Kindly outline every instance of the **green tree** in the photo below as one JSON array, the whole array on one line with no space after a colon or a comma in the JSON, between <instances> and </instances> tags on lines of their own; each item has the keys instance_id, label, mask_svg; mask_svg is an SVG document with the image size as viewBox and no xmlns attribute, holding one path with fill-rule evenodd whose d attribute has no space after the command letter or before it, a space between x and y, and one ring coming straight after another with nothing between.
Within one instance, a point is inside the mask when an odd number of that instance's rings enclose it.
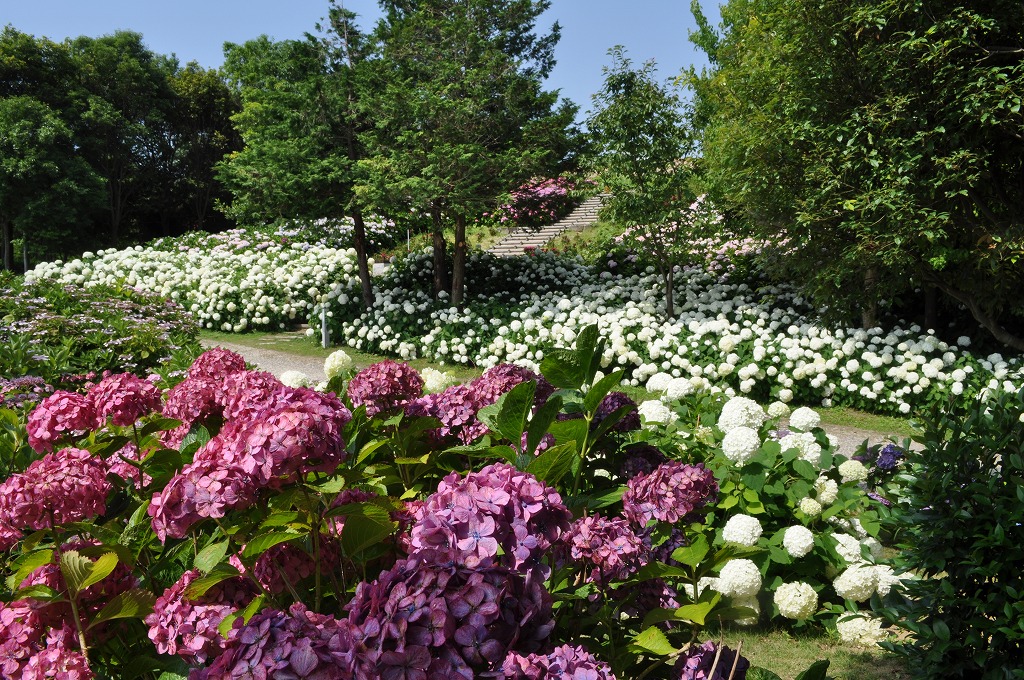
<instances>
[{"instance_id":1,"label":"green tree","mask_svg":"<svg viewBox=\"0 0 1024 680\"><path fill-rule=\"evenodd\" d=\"M1024 248L1024 192L1024 141L1020 103L1024 93L1024 8L1012 2L961 3L908 0L810 1L734 0L722 7L722 27L714 31L693 3L700 28L692 38L710 56L711 68L693 77L708 185L718 202L729 206L749 234L778 241L782 253L775 270L798 281L839 315L860 307L864 325L875 324L874 301L931 285L965 308L1002 343L1024 350L1022 335L1007 326L1022 312L1016 292L1024 282L1020 256Z\"/></svg>"},{"instance_id":2,"label":"green tree","mask_svg":"<svg viewBox=\"0 0 1024 680\"><path fill-rule=\"evenodd\" d=\"M551 173L558 164L576 108L567 101L558 106L558 93L542 91L541 82L553 66L553 48L559 37L558 24L544 37L533 32L537 18L551 3L545 0L382 0L385 13L375 32L380 54L373 61L373 73L361 99L375 124L361 136L368 156L359 163L365 174L357 188L364 202L379 206L392 214L416 210L431 216L433 228L435 293L448 290L444 224L453 222L455 235L450 291L453 304L462 304L465 293L466 224L496 206L501 197L530 178Z\"/></svg>"},{"instance_id":3,"label":"green tree","mask_svg":"<svg viewBox=\"0 0 1024 680\"><path fill-rule=\"evenodd\" d=\"M602 213L627 229L625 235L635 246L644 250L655 262L663 280L667 317L674 318L673 277L680 251L695 237L694 231L705 219L703 206L691 189L694 143L676 87L657 83L653 60L635 69L620 45L609 50L613 65L604 68L605 80L600 91L593 96L594 108L587 120L591 141L589 164L599 183L609 191Z\"/></svg>"}]
</instances>

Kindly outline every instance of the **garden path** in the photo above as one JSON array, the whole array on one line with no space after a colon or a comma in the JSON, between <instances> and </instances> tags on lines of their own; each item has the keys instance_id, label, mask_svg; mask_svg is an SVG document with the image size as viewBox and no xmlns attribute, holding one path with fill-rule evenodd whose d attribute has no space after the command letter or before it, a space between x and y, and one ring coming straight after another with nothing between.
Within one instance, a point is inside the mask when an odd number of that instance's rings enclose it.
<instances>
[{"instance_id":1,"label":"garden path","mask_svg":"<svg viewBox=\"0 0 1024 680\"><path fill-rule=\"evenodd\" d=\"M260 370L270 372L279 378L285 371L294 370L300 371L308 376L315 382L325 381L326 377L323 368L323 359L270 348L255 347L217 340L202 339L202 344L207 347L219 346L241 354L249 363L256 365ZM890 433L847 426L835 425L825 425L824 430L838 439L840 452L846 454L853 452L866 439L872 444L884 442ZM896 437L897 442L903 439ZM915 443L914 448L919 448Z\"/></svg>"},{"instance_id":2,"label":"garden path","mask_svg":"<svg viewBox=\"0 0 1024 680\"><path fill-rule=\"evenodd\" d=\"M581 230L597 221L597 214L601 207L604 196L599 194L584 200L571 214L555 223L536 229L524 228L518 229L489 249L490 253L501 256L513 256L522 255L529 250L539 248L564 232L570 230Z\"/></svg>"}]
</instances>

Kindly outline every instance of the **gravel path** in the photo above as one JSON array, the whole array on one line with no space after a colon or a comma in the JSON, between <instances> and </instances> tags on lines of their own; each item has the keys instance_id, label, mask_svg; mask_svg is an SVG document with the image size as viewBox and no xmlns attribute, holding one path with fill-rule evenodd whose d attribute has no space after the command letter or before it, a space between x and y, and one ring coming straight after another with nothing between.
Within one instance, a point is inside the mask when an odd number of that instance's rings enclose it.
<instances>
[{"instance_id":1,"label":"gravel path","mask_svg":"<svg viewBox=\"0 0 1024 680\"><path fill-rule=\"evenodd\" d=\"M241 354L248 362L279 377L286 371L291 370L300 371L310 377L315 383L326 380L322 359L294 354L268 348L257 348L245 345L221 341L214 341L203 339L202 344L206 348L218 346ZM828 425L823 428L839 440L839 452L846 454L854 452L866 438L870 444L880 443L887 439L887 433L846 426ZM902 437L893 437L897 442L902 441Z\"/></svg>"}]
</instances>

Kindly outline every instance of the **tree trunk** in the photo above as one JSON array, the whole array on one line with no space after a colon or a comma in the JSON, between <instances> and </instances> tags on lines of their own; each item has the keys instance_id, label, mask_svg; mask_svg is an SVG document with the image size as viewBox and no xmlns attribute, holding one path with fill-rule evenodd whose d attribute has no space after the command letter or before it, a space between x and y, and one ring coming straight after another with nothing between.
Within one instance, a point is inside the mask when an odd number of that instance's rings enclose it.
<instances>
[{"instance_id":1,"label":"tree trunk","mask_svg":"<svg viewBox=\"0 0 1024 680\"><path fill-rule=\"evenodd\" d=\"M993 337L1005 345L1019 351L1024 351L1024 339L1006 330L998 321L995 315L985 307L976 297L965 291L960 290L936 278L932 278L932 282L939 290L965 305L979 324L991 333Z\"/></svg>"},{"instance_id":2,"label":"tree trunk","mask_svg":"<svg viewBox=\"0 0 1024 680\"><path fill-rule=\"evenodd\" d=\"M7 220L3 220L1 225L2 227L2 250L3 268L8 271L13 271L12 235L12 227L11 222Z\"/></svg>"},{"instance_id":3,"label":"tree trunk","mask_svg":"<svg viewBox=\"0 0 1024 680\"><path fill-rule=\"evenodd\" d=\"M466 238L466 220L464 214L456 214L455 245L453 256L452 289L452 305L461 306L464 300L465 284Z\"/></svg>"},{"instance_id":4,"label":"tree trunk","mask_svg":"<svg viewBox=\"0 0 1024 680\"><path fill-rule=\"evenodd\" d=\"M938 306L938 289L932 285L925 285L924 294L925 294L924 307L924 324L926 329L938 330L939 323Z\"/></svg>"},{"instance_id":5,"label":"tree trunk","mask_svg":"<svg viewBox=\"0 0 1024 680\"><path fill-rule=\"evenodd\" d=\"M442 292L449 290L448 283L446 256L446 244L443 233L440 209L435 206L431 206L431 213L433 228L432 232L433 244L434 289L435 297Z\"/></svg>"},{"instance_id":6,"label":"tree trunk","mask_svg":"<svg viewBox=\"0 0 1024 680\"><path fill-rule=\"evenodd\" d=\"M873 328L877 326L878 318L878 313L877 300L875 296L875 290L878 280L878 272L876 268L872 266L865 271L864 278L864 300L862 304L861 311L862 319L861 324L862 328L867 329Z\"/></svg>"},{"instance_id":7,"label":"tree trunk","mask_svg":"<svg viewBox=\"0 0 1024 680\"><path fill-rule=\"evenodd\" d=\"M28 271L28 242L27 233L23 237L22 245L23 263L23 274Z\"/></svg>"},{"instance_id":8,"label":"tree trunk","mask_svg":"<svg viewBox=\"0 0 1024 680\"><path fill-rule=\"evenodd\" d=\"M665 286L665 295L666 313L667 319L671 321L675 318L674 303L674 268L669 264L663 274L663 282Z\"/></svg>"},{"instance_id":9,"label":"tree trunk","mask_svg":"<svg viewBox=\"0 0 1024 680\"><path fill-rule=\"evenodd\" d=\"M361 286L363 306L368 309L372 307L375 302L375 297L368 264L367 243L364 223L360 209L352 209L352 215L354 226L354 245L357 255L358 270Z\"/></svg>"}]
</instances>

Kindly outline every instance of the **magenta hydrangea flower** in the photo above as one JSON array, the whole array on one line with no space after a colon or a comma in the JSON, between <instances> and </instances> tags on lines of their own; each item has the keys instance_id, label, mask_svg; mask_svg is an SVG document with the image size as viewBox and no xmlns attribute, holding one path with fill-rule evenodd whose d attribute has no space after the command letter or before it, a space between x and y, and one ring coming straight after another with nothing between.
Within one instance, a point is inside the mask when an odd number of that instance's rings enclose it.
<instances>
[{"instance_id":1,"label":"magenta hydrangea flower","mask_svg":"<svg viewBox=\"0 0 1024 680\"><path fill-rule=\"evenodd\" d=\"M188 599L186 591L191 583L202 575L198 570L189 570L157 599L152 613L144 619L149 628L148 634L159 654L176 654L191 663L201 664L224 649L227 640L218 633L218 627L225 617L247 606L257 594L255 587L247 579L233 578L218 583L196 600Z\"/></svg>"},{"instance_id":2,"label":"magenta hydrangea flower","mask_svg":"<svg viewBox=\"0 0 1024 680\"><path fill-rule=\"evenodd\" d=\"M318 564L307 551L292 543L287 543L272 547L258 557L251 571L251 577L261 585L263 589L272 594L279 594L288 591L289 586L295 587L304 580L312 577L317 572ZM340 562L340 551L335 538L322 534L320 538L320 557L319 568L322 574L327 574L339 568ZM242 574L249 574L238 555L232 555L228 562Z\"/></svg>"},{"instance_id":3,"label":"magenta hydrangea flower","mask_svg":"<svg viewBox=\"0 0 1024 680\"><path fill-rule=\"evenodd\" d=\"M711 471L705 468L702 462L692 466L675 460L662 464L649 474L635 477L629 480L622 499L624 515L632 522L642 527L652 519L673 523L717 499L718 486Z\"/></svg>"},{"instance_id":4,"label":"magenta hydrangea flower","mask_svg":"<svg viewBox=\"0 0 1024 680\"><path fill-rule=\"evenodd\" d=\"M147 512L150 516L153 530L163 543L168 537L183 538L194 525L207 518L220 518L233 508L250 506L256 498L257 487L252 477L236 466L222 465L216 460L197 460L185 467L171 479L162 491L154 494ZM219 438L215 437L207 446Z\"/></svg>"},{"instance_id":5,"label":"magenta hydrangea flower","mask_svg":"<svg viewBox=\"0 0 1024 680\"><path fill-rule=\"evenodd\" d=\"M244 625L241 618L236 619L223 651L208 668L192 672L191 680L236 680L240 678L321 678L328 680L368 676L355 674L355 642L349 622L310 611L302 603L295 603L285 612L268 608L254 616Z\"/></svg>"},{"instance_id":6,"label":"magenta hydrangea flower","mask_svg":"<svg viewBox=\"0 0 1024 680\"><path fill-rule=\"evenodd\" d=\"M112 488L106 477L107 467L104 461L85 450L74 448L65 448L45 455L41 460L33 461L23 473L15 474L0 484L0 522L14 530L26 529L38 530L94 517L105 512L106 499Z\"/></svg>"},{"instance_id":7,"label":"magenta hydrangea flower","mask_svg":"<svg viewBox=\"0 0 1024 680\"><path fill-rule=\"evenodd\" d=\"M9 603L0 603L0 678L7 680L17 680L23 676L23 670L30 658L42 648L42 642L46 627L35 609L22 600Z\"/></svg>"},{"instance_id":8,"label":"magenta hydrangea flower","mask_svg":"<svg viewBox=\"0 0 1024 680\"><path fill-rule=\"evenodd\" d=\"M141 461L142 457L135 443L130 442L107 459L108 474L112 474L130 483L135 489L140 489L149 484L152 480L151 476L144 473L129 461L137 463Z\"/></svg>"},{"instance_id":9,"label":"magenta hydrangea flower","mask_svg":"<svg viewBox=\"0 0 1024 680\"><path fill-rule=\"evenodd\" d=\"M366 405L367 416L371 417L380 412L389 411L404 406L423 395L423 380L416 370L404 363L386 360L370 366L356 374L348 384L347 395L354 406Z\"/></svg>"},{"instance_id":10,"label":"magenta hydrangea flower","mask_svg":"<svg viewBox=\"0 0 1024 680\"><path fill-rule=\"evenodd\" d=\"M501 664L505 680L550 680L554 679L565 680L616 680L608 663L600 661L584 648L580 646L561 645L546 655L534 653L524 656L512 651Z\"/></svg>"},{"instance_id":11,"label":"magenta hydrangea flower","mask_svg":"<svg viewBox=\"0 0 1024 680\"><path fill-rule=\"evenodd\" d=\"M181 421L182 425L164 435L164 442L168 447L177 448L195 423L204 423L213 416L223 416L224 408L222 394L222 379L201 375L189 377L168 391L163 408L163 416Z\"/></svg>"},{"instance_id":12,"label":"magenta hydrangea flower","mask_svg":"<svg viewBox=\"0 0 1024 680\"><path fill-rule=\"evenodd\" d=\"M109 375L90 389L88 395L92 401L97 417L97 426L104 426L109 417L115 425L125 427L132 425L141 418L161 408L161 392L153 383L128 373Z\"/></svg>"},{"instance_id":13,"label":"magenta hydrangea flower","mask_svg":"<svg viewBox=\"0 0 1024 680\"><path fill-rule=\"evenodd\" d=\"M437 394L428 394L409 403L406 408L406 413L411 416L434 417L441 421L441 427L431 431L432 437L439 442L451 437L457 438L461 443L468 444L483 436L488 431L486 426L476 418L476 414L481 406L476 392L469 385L459 384L450 387Z\"/></svg>"},{"instance_id":14,"label":"magenta hydrangea flower","mask_svg":"<svg viewBox=\"0 0 1024 680\"><path fill-rule=\"evenodd\" d=\"M499 397L505 394L521 383L533 380L536 384L534 400L536 404L543 404L553 392L555 388L543 378L529 369L511 364L499 364L487 370L478 378L472 381L470 385L476 395L480 407L495 403Z\"/></svg>"},{"instance_id":15,"label":"magenta hydrangea flower","mask_svg":"<svg viewBox=\"0 0 1024 680\"><path fill-rule=\"evenodd\" d=\"M227 349L216 347L208 350L199 355L188 370L188 378L204 378L220 380L235 372L246 370L244 357Z\"/></svg>"},{"instance_id":16,"label":"magenta hydrangea flower","mask_svg":"<svg viewBox=\"0 0 1024 680\"><path fill-rule=\"evenodd\" d=\"M712 641L707 641L700 645L692 644L686 652L678 658L675 668L679 680L731 680L745 680L750 665L748 660L741 656L737 659L737 653L726 646L722 646L716 666L715 659L719 647ZM736 666L735 673L732 672L734 662Z\"/></svg>"},{"instance_id":17,"label":"magenta hydrangea flower","mask_svg":"<svg viewBox=\"0 0 1024 680\"><path fill-rule=\"evenodd\" d=\"M65 436L76 436L92 429L96 422L96 413L91 399L87 396L65 391L57 391L40 402L28 416L26 427L30 446L37 452L50 451L56 442Z\"/></svg>"},{"instance_id":18,"label":"magenta hydrangea flower","mask_svg":"<svg viewBox=\"0 0 1024 680\"><path fill-rule=\"evenodd\" d=\"M496 463L462 477L456 473L449 474L439 485L437 492L431 495L417 511L418 515L411 533L411 544L416 549L433 549L450 552L471 567L496 561L523 572L537 568L545 569L540 562L543 555L569 527L571 515L557 492L534 477L505 463ZM504 554L498 557L499 545Z\"/></svg>"},{"instance_id":19,"label":"magenta hydrangea flower","mask_svg":"<svg viewBox=\"0 0 1024 680\"><path fill-rule=\"evenodd\" d=\"M570 555L574 560L584 560L593 567L587 577L590 582L603 585L626 579L650 560L650 550L626 519L609 519L595 514L576 520L561 540L569 547Z\"/></svg>"},{"instance_id":20,"label":"magenta hydrangea flower","mask_svg":"<svg viewBox=\"0 0 1024 680\"><path fill-rule=\"evenodd\" d=\"M639 475L649 474L660 465L668 460L664 453L652 445L641 442L628 445L622 449L622 460L620 470L622 477L628 480Z\"/></svg>"},{"instance_id":21,"label":"magenta hydrangea flower","mask_svg":"<svg viewBox=\"0 0 1024 680\"><path fill-rule=\"evenodd\" d=\"M89 666L87 658L79 651L73 648L76 643L76 634L70 626L66 625L58 630L52 630L47 637L44 648L30 658L23 668L20 676L21 680L43 680L51 678L62 680L92 680L95 676Z\"/></svg>"},{"instance_id":22,"label":"magenta hydrangea flower","mask_svg":"<svg viewBox=\"0 0 1024 680\"><path fill-rule=\"evenodd\" d=\"M270 373L251 371L238 371L223 378L222 389L217 395L223 408L223 416L226 422L241 420L249 420L257 413L274 404L287 399L288 388Z\"/></svg>"},{"instance_id":23,"label":"magenta hydrangea flower","mask_svg":"<svg viewBox=\"0 0 1024 680\"><path fill-rule=\"evenodd\" d=\"M437 551L425 550L414 554L381 574L375 582L358 584L355 595L346 607L355 634L365 649L361 656L368 666L365 677L411 677L400 674L401 669L417 671L412 677L471 678L477 673L499 670L510 649L527 652L534 651L544 643L554 625L550 596L538 580L499 566L472 568Z\"/></svg>"}]
</instances>

